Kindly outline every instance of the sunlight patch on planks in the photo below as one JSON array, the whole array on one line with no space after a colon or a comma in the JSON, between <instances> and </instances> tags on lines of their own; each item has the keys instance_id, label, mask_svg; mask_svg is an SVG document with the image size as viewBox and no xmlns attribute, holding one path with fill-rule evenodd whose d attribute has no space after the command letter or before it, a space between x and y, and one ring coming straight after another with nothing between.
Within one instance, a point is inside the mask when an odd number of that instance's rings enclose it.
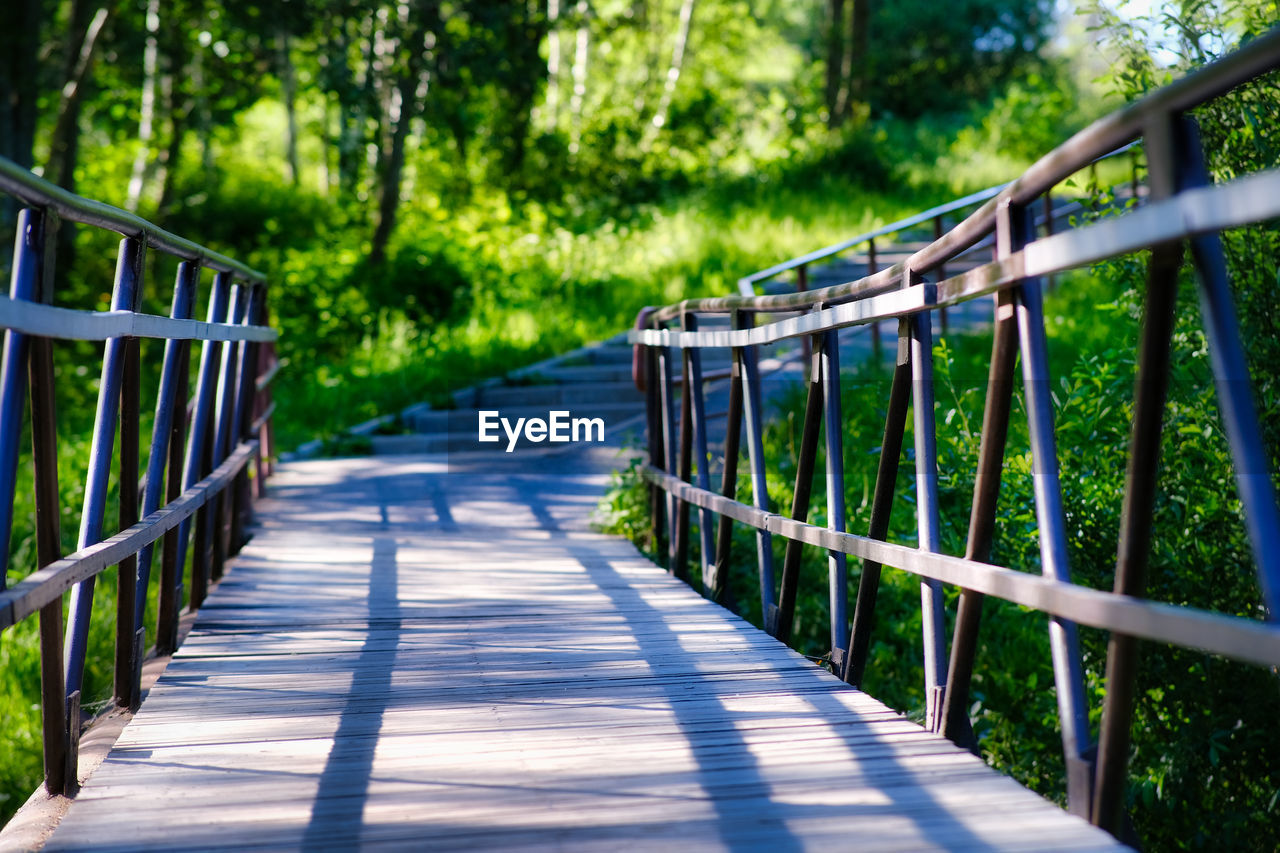
<instances>
[{"instance_id":1,"label":"sunlight patch on planks","mask_svg":"<svg viewBox=\"0 0 1280 853\"><path fill-rule=\"evenodd\" d=\"M49 850L298 849L680 849L784 851L855 845L860 849L1109 849L1115 841L848 686L654 567L625 542L588 531L583 514L603 487L598 473L458 477L436 462L389 458L293 463L275 479L255 536L201 612L196 628L53 837Z\"/></svg>"}]
</instances>

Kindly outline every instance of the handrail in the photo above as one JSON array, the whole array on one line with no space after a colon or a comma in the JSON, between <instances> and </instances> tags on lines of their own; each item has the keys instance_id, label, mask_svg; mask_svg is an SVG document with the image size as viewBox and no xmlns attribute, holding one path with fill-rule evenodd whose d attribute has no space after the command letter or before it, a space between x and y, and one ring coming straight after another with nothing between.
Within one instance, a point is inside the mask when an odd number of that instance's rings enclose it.
<instances>
[{"instance_id":1,"label":"handrail","mask_svg":"<svg viewBox=\"0 0 1280 853\"><path fill-rule=\"evenodd\" d=\"M220 577L225 559L241 547L252 507L249 470L255 468L259 495L271 464L271 382L280 368L273 351L277 333L268 323L265 275L247 266L117 208L69 193L0 158L0 189L27 205L18 213L10 293L0 297L0 328L5 331L0 383L0 631L39 613L45 789L53 795L76 792L81 689L85 670L95 579L108 568L118 566L113 705L137 710L147 632L144 619L152 586L159 601L154 653L169 654L177 647L182 606L198 609L210 583ZM62 556L52 346L55 340L104 341L102 370L75 554ZM57 305L52 267L61 219L121 233L110 311L83 311ZM9 561L22 437L32 434L36 559L19 582L8 589ZM165 340L147 467L143 476L140 463L141 337ZM142 312L146 252L155 251L178 259L169 317ZM112 467L118 467L120 533L104 530ZM204 268L213 270L205 321L192 318ZM191 346L201 341L197 386L189 393ZM64 647L62 624L63 595L72 590ZM155 549L161 550L159 582L149 583ZM194 549L189 583L183 579L188 547Z\"/></svg>"},{"instance_id":2,"label":"handrail","mask_svg":"<svg viewBox=\"0 0 1280 853\"><path fill-rule=\"evenodd\" d=\"M74 194L37 176L7 158L0 157L0 191L34 207L57 214L60 218L109 230L142 241L147 247L158 249L181 259L200 262L202 266L235 275L250 283L262 283L267 278L264 274L213 250L169 232L130 212Z\"/></svg>"},{"instance_id":3,"label":"handrail","mask_svg":"<svg viewBox=\"0 0 1280 853\"><path fill-rule=\"evenodd\" d=\"M1219 232L1280 217L1280 170L1258 172L1218 186L1209 182L1196 127L1183 113L1280 65L1279 28L1230 56L1099 120L1042 158L952 229L896 265L832 287L786 294L690 299L649 312L628 339L639 348L647 377L648 463L640 471L652 490L653 539L677 576L689 578L690 507L700 511L701 577L709 597L723 597L735 521L754 529L765 629L784 641L790 634L799 579L801 543L828 551L832 662L844 679L859 684L865 669L880 571L886 565L922 578L926 724L962 745L973 745L968 699L983 597L989 595L1047 612L1070 809L1117 834L1122 828L1137 638L1157 640L1270 667L1280 666L1280 516L1232 301ZM1150 248L1131 447L1114 593L1073 585L1067 563L1067 532L1059 483L1042 294L1045 276ZM1145 601L1146 539L1153 513L1177 279L1184 243L1192 246L1217 393L1267 622ZM941 554L932 358L933 312L994 293L994 337L965 556ZM838 331L897 317L899 341L867 535L846 531ZM771 510L764 460L759 347L786 338L801 338L813 351L790 512ZM1056 234L1037 235L1031 205L1058 182L1118 147L1142 140L1148 165L1147 204ZM989 563L1017 361L1021 361L1039 544L1040 577ZM711 348L728 348L733 360L720 489L712 489L701 354ZM885 542L909 410L913 418L917 548ZM1098 740L1093 740L1076 624L1110 630L1106 696ZM820 434L826 435L826 526L807 521ZM993 235L996 259L948 278L945 265ZM750 501L737 501L738 449L744 426L753 492ZM943 582L961 588L952 644L945 641ZM847 557L864 560L853 617L848 618ZM780 579L774 575L772 536L788 540ZM821 249L756 275L798 267L831 253ZM698 329L702 316L728 313L731 328Z\"/></svg>"},{"instance_id":4,"label":"handrail","mask_svg":"<svg viewBox=\"0 0 1280 853\"><path fill-rule=\"evenodd\" d=\"M827 259L855 246L872 243L876 238L892 235L930 221L939 222L943 216L996 197L1014 182L1010 181L995 185L909 216L875 229L792 258L738 279L738 288L741 295L750 298L757 296L752 285L787 271L808 266L816 261ZM1093 161L1098 162L1132 151L1137 141L1131 141L1110 151Z\"/></svg>"},{"instance_id":5,"label":"handrail","mask_svg":"<svg viewBox=\"0 0 1280 853\"><path fill-rule=\"evenodd\" d=\"M831 257L851 247L865 243L878 237L886 236L926 222L996 196L1007 186L1006 182L973 193L964 197L950 201L873 230L790 259L738 279L739 290L743 296L750 297L756 295L748 289L753 284L798 267Z\"/></svg>"}]
</instances>

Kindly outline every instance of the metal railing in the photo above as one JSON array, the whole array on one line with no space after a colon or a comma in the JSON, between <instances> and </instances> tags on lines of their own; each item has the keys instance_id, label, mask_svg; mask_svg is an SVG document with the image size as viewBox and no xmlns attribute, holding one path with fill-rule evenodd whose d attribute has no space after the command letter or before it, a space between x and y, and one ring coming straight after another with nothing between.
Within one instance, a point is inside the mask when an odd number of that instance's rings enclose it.
<instances>
[{"instance_id":1,"label":"metal railing","mask_svg":"<svg viewBox=\"0 0 1280 853\"><path fill-rule=\"evenodd\" d=\"M241 547L251 507L250 462L255 462L258 490L270 471L271 414L269 385L275 374L274 331L268 325L265 276L238 262L161 229L132 214L67 192L0 158L0 191L26 205L17 217L10 295L0 298L0 326L5 330L0 379L0 620L0 631L39 613L45 788L52 794L75 793L78 744L82 723L81 700L95 581L107 568L118 565L113 704L136 710L141 699L141 675L146 645L145 619L155 548L161 549L154 651L163 656L177 647L184 596L192 612L199 607L228 555ZM105 341L76 551L64 556L61 544L54 341ZM85 311L57 305L53 274L60 223L79 223L121 234L109 311ZM10 555L22 438L29 429L34 488L36 566L11 566ZM140 475L142 338L165 340L145 474ZM169 317L142 312L148 252L178 261ZM110 535L105 520L117 433L120 450L115 461L120 530ZM204 268L213 270L205 322L192 319ZM202 341L194 395L190 395L192 341ZM189 595L183 596L188 548L192 550ZM63 595L71 590L64 644ZM11 585L10 572L35 569Z\"/></svg>"},{"instance_id":2,"label":"metal railing","mask_svg":"<svg viewBox=\"0 0 1280 853\"><path fill-rule=\"evenodd\" d=\"M1156 640L1275 668L1280 659L1280 518L1227 279L1219 231L1280 216L1280 171L1261 172L1221 185L1209 184L1195 126L1184 112L1280 65L1279 30L1087 128L1041 159L967 218L901 263L850 282L809 292L693 299L653 311L632 335L647 372L649 464L642 471L652 488L654 535L676 575L689 578L690 507L698 507L703 584L711 598L724 595L733 521L755 528L761 600L767 631L786 641L792 628L803 543L828 551L832 663L845 680L860 684L867 662L871 625L882 566L903 570L922 578L926 725L961 744L971 739L969 696L983 597L991 595L1050 615L1050 644L1067 775L1069 809L1116 833L1121 830L1138 639ZM1042 295L1044 277L1143 249L1151 249L1114 594L1071 583L1054 427ZM1185 244L1192 250L1218 395L1268 623L1144 600L1146 560L1154 500L1178 269ZM933 379L933 315L945 307L992 294L995 302L993 341L975 482L964 557L941 553ZM898 346L867 535L846 530L838 329L899 319ZM810 339L813 353L790 514L770 512L765 470L759 347L788 338ZM1146 204L1057 234L1036 235L1032 209L1054 186L1107 153L1141 139L1149 166ZM1041 575L989 564L1013 393L1015 361L1020 356L1031 455ZM715 348L732 350L732 369L720 490L712 490L701 355ZM1110 630L1106 695L1098 744L1092 738L1076 625ZM913 414L917 548L886 542L909 407ZM807 523L820 432L825 434L826 527ZM995 260L949 278L938 273L948 262L993 236ZM735 500L743 422L753 495L751 504ZM961 589L949 653L944 631L944 583ZM852 617L848 619L847 557L864 560ZM744 279L753 281L834 253L829 248ZM775 579L773 536L787 539L781 577ZM729 328L699 330L699 320L728 314Z\"/></svg>"}]
</instances>

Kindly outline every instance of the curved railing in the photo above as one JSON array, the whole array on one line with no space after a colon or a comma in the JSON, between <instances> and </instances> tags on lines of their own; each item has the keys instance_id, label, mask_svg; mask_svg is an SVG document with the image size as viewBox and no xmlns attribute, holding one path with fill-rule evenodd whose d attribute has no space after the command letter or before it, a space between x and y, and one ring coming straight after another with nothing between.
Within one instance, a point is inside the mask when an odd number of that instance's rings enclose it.
<instances>
[{"instance_id":1,"label":"curved railing","mask_svg":"<svg viewBox=\"0 0 1280 853\"><path fill-rule=\"evenodd\" d=\"M0 384L0 631L39 613L45 786L50 793L74 793L81 718L80 697L85 667L95 579L110 566L119 566L115 620L114 705L135 709L140 701L146 614L154 549L161 547L155 651L167 655L177 646L183 598L196 610L229 554L240 548L251 507L250 463L254 461L258 490L269 471L275 331L268 326L265 276L240 263L164 230L128 212L76 196L0 158L0 191L26 205L17 217L10 295L0 298L0 327L5 329ZM54 340L106 341L75 553L63 555L61 546ZM110 311L85 311L57 305L53 271L60 223L73 222L121 234ZM31 433L37 566L10 566L10 550L23 434ZM140 471L142 338L165 339L145 474ZM170 314L166 318L141 311L149 253L178 261ZM120 531L110 535L105 520L117 433L120 449L116 462ZM193 318L204 268L213 270L205 322ZM194 396L189 395L191 342L202 341ZM62 598L69 589L71 596L64 648ZM184 596L184 565L192 548L189 596ZM26 576L11 585L8 576L20 572Z\"/></svg>"},{"instance_id":2,"label":"curved railing","mask_svg":"<svg viewBox=\"0 0 1280 853\"><path fill-rule=\"evenodd\" d=\"M762 604L768 631L784 640L790 635L803 543L829 552L832 662L847 681L860 683L866 664L873 610L882 566L904 570L922 578L927 725L962 744L971 737L968 696L983 596L990 595L1048 613L1070 809L1117 833L1121 824L1138 639L1156 640L1275 668L1280 659L1280 520L1217 232L1280 216L1280 170L1254 174L1223 185L1209 184L1194 124L1183 113L1280 65L1280 30L1094 124L1044 157L946 233L902 262L853 281L813 291L691 299L652 312L630 340L643 350L647 381L649 463L642 472L653 488L654 542L664 541L672 571L688 578L690 506L699 507L703 582L712 598L724 594L733 521L755 528ZM1146 248L1152 250L1114 594L1070 582L1041 299L1043 277ZM1215 379L1268 623L1143 600L1178 266L1185 243L1192 247ZM965 557L941 554L932 365L933 313L945 307L993 293L996 301L993 348ZM867 536L846 531L837 330L898 318L899 342ZM790 515L770 512L763 454L759 347L789 338L811 341L813 356ZM1148 165L1146 204L1064 232L1037 236L1032 208L1053 187L1101 156L1141 139ZM1015 357L1020 355L1033 465L1041 576L989 564L1012 393ZM711 489L701 354L718 348L731 350L733 362L721 489ZM913 412L918 548L887 543L886 538L909 406ZM1092 740L1076 625L1110 630L1106 695L1098 744ZM807 523L820 428L825 417L827 526ZM939 273L948 262L992 236L996 259L951 278ZM734 500L743 420L754 500L749 504ZM944 636L943 583L961 588L950 652ZM846 557L864 560L852 621L847 617ZM775 580L772 536L788 539L781 578ZM728 314L730 328L699 330L699 320ZM814 253L788 263L797 268L819 256ZM673 377L675 361L681 361L683 380Z\"/></svg>"}]
</instances>

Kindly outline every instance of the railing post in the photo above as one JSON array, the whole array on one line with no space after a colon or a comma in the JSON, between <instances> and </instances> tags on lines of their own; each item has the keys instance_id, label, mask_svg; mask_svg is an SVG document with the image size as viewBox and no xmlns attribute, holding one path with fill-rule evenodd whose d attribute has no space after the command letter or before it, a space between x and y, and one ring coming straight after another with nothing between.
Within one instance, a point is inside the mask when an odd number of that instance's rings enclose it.
<instances>
[{"instance_id":1,"label":"railing post","mask_svg":"<svg viewBox=\"0 0 1280 853\"><path fill-rule=\"evenodd\" d=\"M989 561L1002 474L1012 397L1013 374L1017 352L1017 333L1012 292L1004 289L995 296L995 326L974 489L965 554L966 559L984 562ZM958 604L943 701L941 733L957 744L977 753L977 745L968 715L969 692L985 595L962 588Z\"/></svg>"},{"instance_id":2,"label":"railing post","mask_svg":"<svg viewBox=\"0 0 1280 853\"><path fill-rule=\"evenodd\" d=\"M693 444L696 466L697 485L704 490L711 490L710 479L705 397L703 385L702 348L690 347L685 350L689 386L685 390L691 405ZM705 590L711 582L715 560L713 536L713 514L709 509L699 508L700 580ZM696 316L691 311L686 315L684 327L688 331L696 331L698 327Z\"/></svg>"},{"instance_id":3,"label":"railing post","mask_svg":"<svg viewBox=\"0 0 1280 853\"><path fill-rule=\"evenodd\" d=\"M753 498L756 508L765 512L770 511L763 446L763 408L758 361L758 346L751 345L742 348L743 374L743 391L748 449L748 458L751 471ZM772 549L772 533L757 527L756 534L758 574L761 597L762 619L767 629L776 620L774 586L774 569ZM754 315L743 311L740 317L741 329L750 329L754 324Z\"/></svg>"},{"instance_id":4,"label":"railing post","mask_svg":"<svg viewBox=\"0 0 1280 853\"><path fill-rule=\"evenodd\" d=\"M4 333L3 361L0 365L0 480L0 591L6 588L19 455L27 390L29 339L25 334L11 330ZM42 248L42 213L24 208L18 215L10 290L10 299L30 301L35 300Z\"/></svg>"},{"instance_id":5,"label":"railing post","mask_svg":"<svg viewBox=\"0 0 1280 853\"><path fill-rule=\"evenodd\" d=\"M644 364L648 449L648 463L654 467L665 468L664 422L663 395L659 377L660 366L657 346L645 345L641 355ZM664 528L666 492L651 483L649 489L652 546L654 554L661 554L665 551ZM641 316L637 324L640 329L649 327Z\"/></svg>"},{"instance_id":6,"label":"railing post","mask_svg":"<svg viewBox=\"0 0 1280 853\"><path fill-rule=\"evenodd\" d=\"M909 318L913 394L912 399L915 465L918 543L921 551L940 553L940 522L938 505L933 380L931 313L926 309ZM924 661L926 728L938 730L946 661L945 616L941 582L932 580L921 580L921 596ZM904 275L908 287L933 288L917 278L909 268Z\"/></svg>"},{"instance_id":7,"label":"railing post","mask_svg":"<svg viewBox=\"0 0 1280 853\"><path fill-rule=\"evenodd\" d=\"M112 454L121 400L121 386L127 340L113 337L105 343L103 365L77 548L82 549L101 540ZM64 678L68 695L79 693L82 685L95 578L90 578L73 587L70 606L71 617L67 630ZM111 310L130 311L135 303L135 291L140 286L144 257L144 246L135 238L124 238L120 243ZM128 613L131 624L133 611L131 607ZM76 720L71 719L69 725L77 726Z\"/></svg>"},{"instance_id":8,"label":"railing post","mask_svg":"<svg viewBox=\"0 0 1280 853\"><path fill-rule=\"evenodd\" d=\"M887 536L905 432L906 418L911 396L911 350L909 346L909 325L905 318L899 321L896 356L872 502L868 538L884 540ZM882 567L880 563L864 559L860 577L849 641L847 660L843 675L845 681L856 686L862 685L870 643L870 637Z\"/></svg>"},{"instance_id":9,"label":"railing post","mask_svg":"<svg viewBox=\"0 0 1280 853\"><path fill-rule=\"evenodd\" d=\"M210 471L227 459L235 445L237 404L238 400L238 369L245 341L227 343L222 352L221 380L218 387L217 408L217 423ZM231 489L223 488L211 499L210 528L212 544L211 576L213 580L221 579L230 550L231 516L233 505ZM249 284L233 283L231 294L231 305L227 321L232 327L241 326L248 311Z\"/></svg>"},{"instance_id":10,"label":"railing post","mask_svg":"<svg viewBox=\"0 0 1280 853\"><path fill-rule=\"evenodd\" d=\"M679 432L676 476L683 482L688 483L691 479L693 424L691 406L692 397L691 390L690 349L680 348L681 386L679 420ZM690 522L690 504L686 501L677 499L677 511L674 527L675 532L671 560L674 576L688 583L690 580L688 561ZM688 321L688 313L682 313L679 327L683 329Z\"/></svg>"},{"instance_id":11,"label":"railing post","mask_svg":"<svg viewBox=\"0 0 1280 853\"><path fill-rule=\"evenodd\" d=\"M1053 420L1053 411L1040 279L1028 278L1014 291L1033 470L1033 484L1039 532L1042 574L1062 583L1070 583L1063 510ZM1050 617L1050 641L1067 773L1069 811L1083 817L1089 816L1093 754L1076 624L1060 617ZM1004 204L997 210L997 250L1002 256L1012 252L1012 247L1026 241L1030 226L1026 209Z\"/></svg>"},{"instance_id":12,"label":"railing post","mask_svg":"<svg viewBox=\"0 0 1280 853\"><path fill-rule=\"evenodd\" d=\"M808 516L819 433L822 423L823 393L821 362L821 336L815 336L819 351L815 353L810 346L810 367L805 410L790 518L804 523ZM782 578L776 617L768 627L773 635L782 642L789 642L793 624L803 544L797 539L787 539Z\"/></svg>"},{"instance_id":13,"label":"railing post","mask_svg":"<svg viewBox=\"0 0 1280 853\"><path fill-rule=\"evenodd\" d=\"M166 467L168 472L167 490L171 500L177 496L174 488L181 480L181 454L173 452L172 443L182 441L186 400L188 340L166 340L159 390L156 403L142 511L145 518L161 506L161 498L166 489ZM158 598L157 648L171 653L177 608L173 599L177 590L172 565L166 566L162 555L162 574ZM170 314L174 319L190 319L193 312L195 287L200 273L199 262L183 261L178 266ZM135 630L142 629L154 549L154 545L147 545L140 554L137 593L138 606L134 618ZM166 534L164 547L167 553L171 537Z\"/></svg>"},{"instance_id":14,"label":"railing post","mask_svg":"<svg viewBox=\"0 0 1280 853\"><path fill-rule=\"evenodd\" d=\"M202 345L195 409L192 416L183 477L183 490L190 488L212 470L212 448L218 374L222 345L221 341L209 340ZM196 514L192 559L189 609L193 612L202 604L207 593L210 576L206 546L211 508L207 503ZM225 322L229 304L231 277L230 273L220 272L215 276L210 297L207 318L210 323ZM180 576L183 567L190 537L190 520L180 523L174 563Z\"/></svg>"},{"instance_id":15,"label":"railing post","mask_svg":"<svg viewBox=\"0 0 1280 853\"><path fill-rule=\"evenodd\" d=\"M730 499L736 499L738 462L739 462L743 407L743 349L736 347L731 351L732 363L724 451L724 466L722 476L721 495ZM704 585L708 597L720 603L726 603L732 539L732 519L727 515L721 514L718 520L714 567L709 582ZM731 329L741 328L743 311L734 310L731 315Z\"/></svg>"},{"instance_id":16,"label":"railing post","mask_svg":"<svg viewBox=\"0 0 1280 853\"><path fill-rule=\"evenodd\" d=\"M843 436L839 356L839 332L833 329L823 333L821 358L825 421L827 510L828 528L834 532L846 533L846 510L844 489ZM828 551L828 570L832 667L835 672L843 672L847 648L848 617L847 612L848 591L847 556L843 551Z\"/></svg>"},{"instance_id":17,"label":"railing post","mask_svg":"<svg viewBox=\"0 0 1280 853\"><path fill-rule=\"evenodd\" d=\"M234 429L229 450L250 439L249 431L253 420L253 401L256 390L257 343L246 340L241 342L239 347L237 396L234 414ZM252 499L249 487L249 468L247 464L235 478L231 487L231 524L229 553L238 553L245 543L246 536L245 529L252 521ZM248 303L243 323L245 328L256 325L261 312L262 286L256 284L248 287Z\"/></svg>"},{"instance_id":18,"label":"railing post","mask_svg":"<svg viewBox=\"0 0 1280 853\"><path fill-rule=\"evenodd\" d=\"M145 628L135 624L137 611L145 606L145 595L139 596L138 554L132 554L117 565L117 604L115 640L114 699L118 706L135 711L140 703L140 678L145 639ZM123 362L120 399L119 518L119 530L125 530L137 523L139 508L138 479L139 474L140 394L140 340L131 337L123 339ZM140 274L128 309L135 312L140 310L144 276Z\"/></svg>"},{"instance_id":19,"label":"railing post","mask_svg":"<svg viewBox=\"0 0 1280 853\"><path fill-rule=\"evenodd\" d=\"M37 562L41 568L61 558L61 549L53 359L50 340L6 331L3 364L0 370L0 447L4 451L3 473L0 477L3 535L0 545L0 590L5 587L19 446L21 434L24 381L30 392L32 446L35 494ZM53 796L74 791L76 769L67 758L71 752L63 669L62 600L61 596L39 610L42 746L45 790ZM10 294L11 299L51 303L54 247L58 223L52 214L24 208L18 216Z\"/></svg>"}]
</instances>

